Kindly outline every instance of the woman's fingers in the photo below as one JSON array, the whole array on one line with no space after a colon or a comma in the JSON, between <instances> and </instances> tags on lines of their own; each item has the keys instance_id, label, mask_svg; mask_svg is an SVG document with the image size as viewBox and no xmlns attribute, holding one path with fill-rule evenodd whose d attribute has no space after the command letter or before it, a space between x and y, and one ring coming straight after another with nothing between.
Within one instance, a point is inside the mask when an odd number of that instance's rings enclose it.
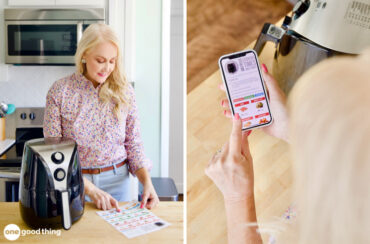
<instances>
[{"instance_id":1,"label":"woman's fingers","mask_svg":"<svg viewBox=\"0 0 370 244\"><path fill-rule=\"evenodd\" d=\"M109 195L108 194L105 198L106 205L107 209L108 210L112 208L111 202L111 198L113 198Z\"/></svg>"},{"instance_id":2,"label":"woman's fingers","mask_svg":"<svg viewBox=\"0 0 370 244\"><path fill-rule=\"evenodd\" d=\"M221 149L217 150L209 161L208 166L207 165L206 172L208 167L209 168L211 165L216 163L219 158L220 157L226 155L227 155L229 147L229 141L227 141L222 147ZM205 173L207 174L207 172Z\"/></svg>"},{"instance_id":3,"label":"woman's fingers","mask_svg":"<svg viewBox=\"0 0 370 244\"><path fill-rule=\"evenodd\" d=\"M146 207L149 196L147 193L143 193L142 195L142 199L141 203L140 208L142 208Z\"/></svg>"},{"instance_id":4,"label":"woman's fingers","mask_svg":"<svg viewBox=\"0 0 370 244\"><path fill-rule=\"evenodd\" d=\"M232 155L237 155L241 153L242 135L242 122L240 118L238 113L236 113L233 119L233 125L232 130L229 141L229 151L231 154Z\"/></svg>"},{"instance_id":5,"label":"woman's fingers","mask_svg":"<svg viewBox=\"0 0 370 244\"><path fill-rule=\"evenodd\" d=\"M244 156L249 156L251 155L250 152L248 137L250 135L251 131L250 130L248 131L243 131L242 136L242 138L241 151Z\"/></svg>"},{"instance_id":6,"label":"woman's fingers","mask_svg":"<svg viewBox=\"0 0 370 244\"><path fill-rule=\"evenodd\" d=\"M228 99L222 99L221 102L221 106L226 109L224 109L224 114L227 118L231 118L232 116L232 114L230 110L229 103Z\"/></svg>"},{"instance_id":7,"label":"woman's fingers","mask_svg":"<svg viewBox=\"0 0 370 244\"><path fill-rule=\"evenodd\" d=\"M228 99L222 99L221 102L222 107L227 108L229 108L229 103Z\"/></svg>"},{"instance_id":8,"label":"woman's fingers","mask_svg":"<svg viewBox=\"0 0 370 244\"><path fill-rule=\"evenodd\" d=\"M221 101L221 105L224 109L225 107L223 114L224 112L224 115L228 118L232 118L232 113L231 113L228 99L222 99ZM219 84L219 87L221 90L221 86L224 90L224 84Z\"/></svg>"},{"instance_id":9,"label":"woman's fingers","mask_svg":"<svg viewBox=\"0 0 370 244\"><path fill-rule=\"evenodd\" d=\"M103 191L98 188L96 188L95 191L92 196L90 196L93 201L98 209L107 210L109 210L116 207L117 211L120 211L118 203L118 201L112 197L109 193Z\"/></svg>"},{"instance_id":10,"label":"woman's fingers","mask_svg":"<svg viewBox=\"0 0 370 244\"><path fill-rule=\"evenodd\" d=\"M110 198L110 202L113 208L116 208L117 212L121 212L120 211L119 205L117 200L112 197Z\"/></svg>"},{"instance_id":11,"label":"woman's fingers","mask_svg":"<svg viewBox=\"0 0 370 244\"><path fill-rule=\"evenodd\" d=\"M106 203L104 199L102 199L101 202L101 209L105 211L106 209L107 211Z\"/></svg>"},{"instance_id":12,"label":"woman's fingers","mask_svg":"<svg viewBox=\"0 0 370 244\"><path fill-rule=\"evenodd\" d=\"M221 90L225 91L226 90L224 85L225 84L222 83L218 84L218 88Z\"/></svg>"},{"instance_id":13,"label":"woman's fingers","mask_svg":"<svg viewBox=\"0 0 370 244\"><path fill-rule=\"evenodd\" d=\"M232 118L233 117L231 112L228 108L227 110L224 110L224 116L226 116L228 118Z\"/></svg>"},{"instance_id":14,"label":"woman's fingers","mask_svg":"<svg viewBox=\"0 0 370 244\"><path fill-rule=\"evenodd\" d=\"M263 63L262 67L264 67L263 70L263 76L266 86L268 94L270 100L273 99L277 98L281 98L285 99L285 95L284 93L279 86L278 83L274 77L268 72L267 68Z\"/></svg>"},{"instance_id":15,"label":"woman's fingers","mask_svg":"<svg viewBox=\"0 0 370 244\"><path fill-rule=\"evenodd\" d=\"M153 196L151 197L150 197L148 202L147 203L147 208L150 209L151 209L157 205L159 201L159 199Z\"/></svg>"}]
</instances>

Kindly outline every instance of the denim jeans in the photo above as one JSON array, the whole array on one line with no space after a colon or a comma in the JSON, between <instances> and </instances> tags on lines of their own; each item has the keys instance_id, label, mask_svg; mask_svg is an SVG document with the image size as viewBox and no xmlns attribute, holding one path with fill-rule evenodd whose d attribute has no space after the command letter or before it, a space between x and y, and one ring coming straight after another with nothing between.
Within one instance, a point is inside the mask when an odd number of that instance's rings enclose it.
<instances>
[{"instance_id":1,"label":"denim jeans","mask_svg":"<svg viewBox=\"0 0 370 244\"><path fill-rule=\"evenodd\" d=\"M108 193L119 202L124 201L131 201L129 172L126 164L122 166L109 171L103 172L99 174L83 174L83 177L85 177L89 180L96 186L102 190ZM91 199L85 194L85 200L91 202Z\"/></svg>"}]
</instances>

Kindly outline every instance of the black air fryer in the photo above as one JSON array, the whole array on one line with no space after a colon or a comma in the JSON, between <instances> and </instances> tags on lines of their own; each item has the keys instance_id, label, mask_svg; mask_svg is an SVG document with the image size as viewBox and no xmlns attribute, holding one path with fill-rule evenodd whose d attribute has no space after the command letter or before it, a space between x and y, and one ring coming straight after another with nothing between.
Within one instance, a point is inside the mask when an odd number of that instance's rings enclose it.
<instances>
[{"instance_id":1,"label":"black air fryer","mask_svg":"<svg viewBox=\"0 0 370 244\"><path fill-rule=\"evenodd\" d=\"M69 229L74 222L82 217L84 209L84 187L77 149L76 143L71 139L59 138L44 138L26 141L23 154L19 190L19 198L21 215L26 224L33 228L60 228Z\"/></svg>"}]
</instances>

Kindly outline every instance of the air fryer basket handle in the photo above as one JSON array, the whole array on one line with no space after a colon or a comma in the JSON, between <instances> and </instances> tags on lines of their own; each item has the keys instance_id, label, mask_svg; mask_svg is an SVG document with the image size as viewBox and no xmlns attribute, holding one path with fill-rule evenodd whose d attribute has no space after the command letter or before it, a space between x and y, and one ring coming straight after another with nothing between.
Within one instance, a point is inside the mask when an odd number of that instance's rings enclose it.
<instances>
[{"instance_id":1,"label":"air fryer basket handle","mask_svg":"<svg viewBox=\"0 0 370 244\"><path fill-rule=\"evenodd\" d=\"M63 228L67 230L70 229L71 225L71 216L69 202L69 197L68 190L65 190L61 192L62 202L62 220Z\"/></svg>"},{"instance_id":2,"label":"air fryer basket handle","mask_svg":"<svg viewBox=\"0 0 370 244\"><path fill-rule=\"evenodd\" d=\"M255 50L258 55L260 54L265 45L268 40L277 44L278 43L285 32L285 30L281 28L269 23L265 23L259 36L253 49Z\"/></svg>"}]
</instances>

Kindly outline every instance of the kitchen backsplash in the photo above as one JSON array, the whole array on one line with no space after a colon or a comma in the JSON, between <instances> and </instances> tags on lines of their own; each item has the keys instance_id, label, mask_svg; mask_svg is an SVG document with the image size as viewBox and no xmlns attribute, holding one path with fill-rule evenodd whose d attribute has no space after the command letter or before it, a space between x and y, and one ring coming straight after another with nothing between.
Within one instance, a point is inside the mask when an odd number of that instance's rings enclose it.
<instances>
[{"instance_id":1,"label":"kitchen backsplash","mask_svg":"<svg viewBox=\"0 0 370 244\"><path fill-rule=\"evenodd\" d=\"M45 105L47 92L51 86L55 81L76 71L74 66L18 66L8 65L8 82L0 82L0 100L9 103L15 104L16 107L44 107Z\"/></svg>"}]
</instances>

